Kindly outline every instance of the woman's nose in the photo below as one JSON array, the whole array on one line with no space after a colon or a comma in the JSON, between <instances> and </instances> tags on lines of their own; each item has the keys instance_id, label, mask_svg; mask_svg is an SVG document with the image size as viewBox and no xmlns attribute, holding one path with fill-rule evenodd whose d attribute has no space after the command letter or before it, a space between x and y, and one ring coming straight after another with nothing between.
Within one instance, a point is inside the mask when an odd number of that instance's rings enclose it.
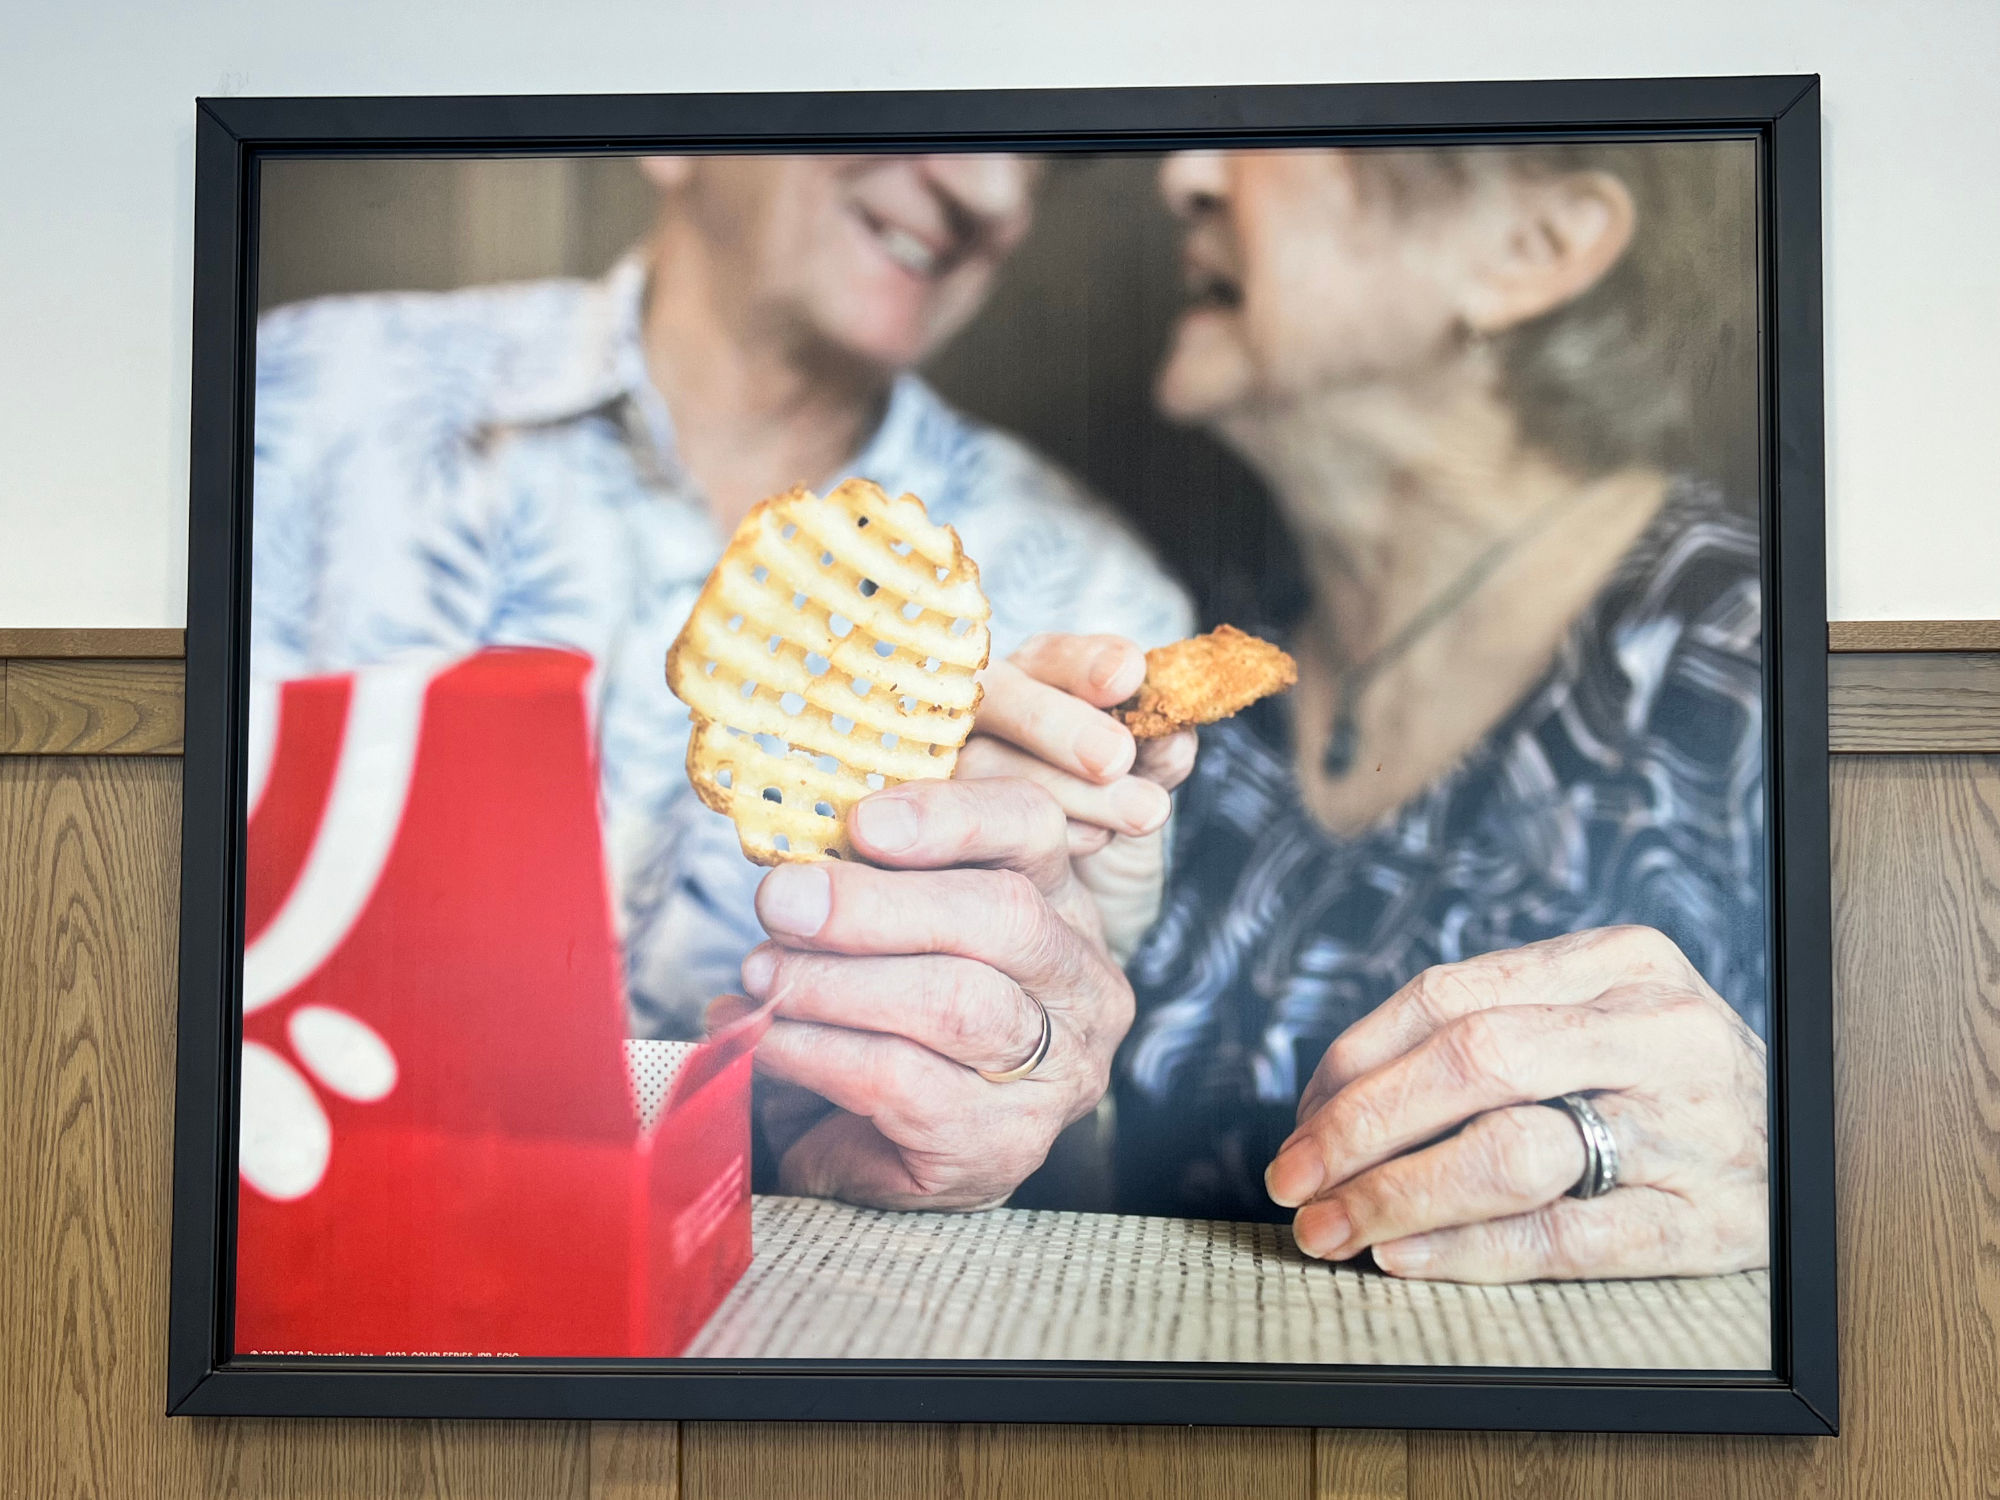
<instances>
[{"instance_id":1,"label":"woman's nose","mask_svg":"<svg viewBox=\"0 0 2000 1500\"><path fill-rule=\"evenodd\" d=\"M1228 181L1228 159L1226 153L1211 151L1185 151L1170 154L1163 159L1159 172L1159 187L1166 206L1179 217L1190 218L1218 210L1226 202Z\"/></svg>"}]
</instances>

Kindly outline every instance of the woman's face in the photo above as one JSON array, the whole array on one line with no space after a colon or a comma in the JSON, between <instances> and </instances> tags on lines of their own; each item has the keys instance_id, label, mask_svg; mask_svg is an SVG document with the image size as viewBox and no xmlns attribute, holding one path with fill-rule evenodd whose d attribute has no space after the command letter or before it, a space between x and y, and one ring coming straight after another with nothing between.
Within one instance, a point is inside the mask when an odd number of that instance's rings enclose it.
<instances>
[{"instance_id":1,"label":"woman's face","mask_svg":"<svg viewBox=\"0 0 2000 1500\"><path fill-rule=\"evenodd\" d=\"M1175 327L1156 391L1163 413L1186 423L1226 420L1231 414L1283 407L1321 390L1408 381L1458 347L1474 272L1497 227L1487 196L1473 191L1436 211L1406 212L1385 201L1357 169L1356 153L1338 150L1280 150L1227 153L1183 153L1168 158L1160 171L1163 195L1186 227L1182 269L1191 301Z\"/></svg>"},{"instance_id":2,"label":"woman's face","mask_svg":"<svg viewBox=\"0 0 2000 1500\"><path fill-rule=\"evenodd\" d=\"M735 310L795 338L821 342L873 364L896 370L916 364L965 323L982 303L995 273L1029 229L1036 164L1005 153L928 156L841 156L662 158L647 162L648 171L668 192L669 213L682 213L709 244L723 284L717 288Z\"/></svg>"}]
</instances>

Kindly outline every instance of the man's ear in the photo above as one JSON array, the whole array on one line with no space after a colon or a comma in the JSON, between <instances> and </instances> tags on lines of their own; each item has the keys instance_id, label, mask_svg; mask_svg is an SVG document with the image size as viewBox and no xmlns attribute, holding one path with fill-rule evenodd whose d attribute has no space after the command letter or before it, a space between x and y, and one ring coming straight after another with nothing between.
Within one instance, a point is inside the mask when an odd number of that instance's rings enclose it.
<instances>
[{"instance_id":1,"label":"man's ear","mask_svg":"<svg viewBox=\"0 0 2000 1500\"><path fill-rule=\"evenodd\" d=\"M663 193L684 189L692 179L695 159L687 156L647 156L639 158L640 168L650 183Z\"/></svg>"},{"instance_id":2,"label":"man's ear","mask_svg":"<svg viewBox=\"0 0 2000 1500\"><path fill-rule=\"evenodd\" d=\"M1517 181L1513 186L1509 226L1490 260L1469 286L1462 311L1467 327L1486 336L1503 332L1579 298L1607 274L1630 243L1637 213L1629 190L1618 177L1602 171L1571 172L1550 179Z\"/></svg>"}]
</instances>

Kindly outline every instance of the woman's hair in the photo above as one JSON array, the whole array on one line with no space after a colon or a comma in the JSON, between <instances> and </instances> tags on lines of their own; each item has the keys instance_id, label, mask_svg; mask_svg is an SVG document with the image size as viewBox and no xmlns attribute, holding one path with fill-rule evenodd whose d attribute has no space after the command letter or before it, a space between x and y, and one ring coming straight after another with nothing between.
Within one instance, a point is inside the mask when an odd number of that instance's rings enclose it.
<instances>
[{"instance_id":1,"label":"woman's hair","mask_svg":"<svg viewBox=\"0 0 2000 1500\"><path fill-rule=\"evenodd\" d=\"M1490 171L1539 176L1598 170L1623 181L1636 207L1632 241L1612 268L1582 296L1493 338L1504 380L1501 392L1517 415L1525 438L1586 475L1638 462L1714 478L1738 499L1754 495L1757 457L1757 200L1754 147L1749 142L1709 141L1358 150L1364 183L1400 210L1419 210L1456 199Z\"/></svg>"}]
</instances>

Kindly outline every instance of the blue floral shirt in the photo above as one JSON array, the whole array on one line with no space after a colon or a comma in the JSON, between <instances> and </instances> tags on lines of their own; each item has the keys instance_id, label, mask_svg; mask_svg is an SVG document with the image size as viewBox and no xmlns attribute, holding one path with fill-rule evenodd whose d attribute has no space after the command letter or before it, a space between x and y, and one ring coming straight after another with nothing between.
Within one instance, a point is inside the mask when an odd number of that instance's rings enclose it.
<instances>
[{"instance_id":1,"label":"blue floral shirt","mask_svg":"<svg viewBox=\"0 0 2000 1500\"><path fill-rule=\"evenodd\" d=\"M255 424L252 673L269 678L341 671L413 654L463 653L485 645L562 645L591 655L608 857L618 899L636 1033L691 1035L709 998L737 987L740 957L762 937L751 902L761 871L742 857L732 825L695 799L684 772L688 713L664 686L663 658L725 542L676 454L671 419L646 371L639 330L646 266L633 255L598 282L554 280L460 291L330 298L274 310L258 327ZM991 597L996 658L1039 630L1119 633L1149 646L1189 633L1187 600L1142 547L1068 476L1012 438L954 412L915 375L896 380L879 427L846 470L822 478L822 488L852 473L922 497L934 517L957 527Z\"/></svg>"}]
</instances>

